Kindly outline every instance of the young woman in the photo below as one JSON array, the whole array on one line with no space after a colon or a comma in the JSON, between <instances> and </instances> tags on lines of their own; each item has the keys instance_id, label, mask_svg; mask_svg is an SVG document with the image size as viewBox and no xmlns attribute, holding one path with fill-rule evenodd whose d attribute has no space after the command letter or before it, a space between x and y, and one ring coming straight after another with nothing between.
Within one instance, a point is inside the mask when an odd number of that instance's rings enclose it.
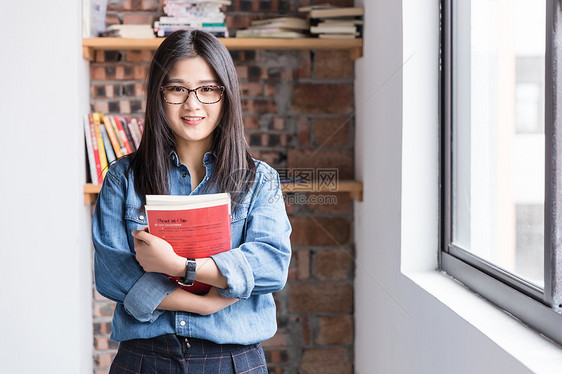
<instances>
[{"instance_id":1,"label":"young woman","mask_svg":"<svg viewBox=\"0 0 562 374\"><path fill-rule=\"evenodd\" d=\"M285 286L291 253L289 237L291 230L281 193L278 174L269 166L250 157L244 136L238 79L232 60L227 50L215 37L200 31L179 31L166 38L156 52L149 70L145 127L141 143L136 153L115 162L108 171L98 198L93 219L92 233L95 250L95 279L98 292L117 303L114 312L111 339L121 343L109 373L268 373L260 342L272 337L276 331L276 309L272 294ZM231 230L231 251L191 261L176 255L168 243L147 232L144 208L145 195L151 194L193 195L228 191L232 199ZM196 280L213 286L207 295L197 295L183 290L165 274Z\"/></svg>"}]
</instances>

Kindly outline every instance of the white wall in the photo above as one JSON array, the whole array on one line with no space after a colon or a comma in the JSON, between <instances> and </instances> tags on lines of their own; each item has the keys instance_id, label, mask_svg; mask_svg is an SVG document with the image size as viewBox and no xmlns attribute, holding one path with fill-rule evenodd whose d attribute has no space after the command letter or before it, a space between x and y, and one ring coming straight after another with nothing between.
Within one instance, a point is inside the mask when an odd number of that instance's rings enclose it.
<instances>
[{"instance_id":1,"label":"white wall","mask_svg":"<svg viewBox=\"0 0 562 374\"><path fill-rule=\"evenodd\" d=\"M84 146L81 115L89 111L88 64L81 57L81 1L56 1L31 0L3 4L4 14L0 27L2 45L0 64L0 213L0 373L92 373L91 273L89 219L89 210L83 203L82 187L85 180Z\"/></svg>"},{"instance_id":2,"label":"white wall","mask_svg":"<svg viewBox=\"0 0 562 374\"><path fill-rule=\"evenodd\" d=\"M562 351L496 308L437 271L438 217L438 0L368 0L355 3L365 8L364 57L356 61L355 99L356 103L356 177L364 183L364 201L356 203L355 230L357 258L356 263L355 313L355 371L362 374L379 373L461 374L466 373L556 373L562 365Z\"/></svg>"}]
</instances>

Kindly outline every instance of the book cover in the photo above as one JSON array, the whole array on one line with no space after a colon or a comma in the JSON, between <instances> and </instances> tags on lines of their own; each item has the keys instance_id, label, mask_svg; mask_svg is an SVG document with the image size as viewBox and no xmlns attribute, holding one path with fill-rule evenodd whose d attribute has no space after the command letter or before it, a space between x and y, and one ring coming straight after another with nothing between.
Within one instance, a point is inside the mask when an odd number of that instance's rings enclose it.
<instances>
[{"instance_id":1,"label":"book cover","mask_svg":"<svg viewBox=\"0 0 562 374\"><path fill-rule=\"evenodd\" d=\"M112 124L110 120L109 116L103 116L103 120L107 134L111 143L113 150L115 158L119 158L123 156L120 145L115 132Z\"/></svg>"},{"instance_id":2,"label":"book cover","mask_svg":"<svg viewBox=\"0 0 562 374\"><path fill-rule=\"evenodd\" d=\"M86 145L88 161L91 183L96 185L98 184L98 180L96 172L96 160L94 154L93 143L95 140L95 135L93 138L90 128L90 123L88 113L84 117L83 122Z\"/></svg>"},{"instance_id":3,"label":"book cover","mask_svg":"<svg viewBox=\"0 0 562 374\"><path fill-rule=\"evenodd\" d=\"M102 135L100 127L100 113L93 113L93 117L94 127L98 149L98 153L100 161L100 174L98 174L98 178L99 184L101 184L107 172L108 166L107 158Z\"/></svg>"},{"instance_id":4,"label":"book cover","mask_svg":"<svg viewBox=\"0 0 562 374\"><path fill-rule=\"evenodd\" d=\"M160 195L147 195L145 209L150 233L163 239L169 243L177 254L186 258L205 258L231 249L230 204L230 195L226 193L182 196ZM211 286L196 281L192 286L179 286L185 290L196 294L208 292ZM177 281L179 277L170 277Z\"/></svg>"}]
</instances>

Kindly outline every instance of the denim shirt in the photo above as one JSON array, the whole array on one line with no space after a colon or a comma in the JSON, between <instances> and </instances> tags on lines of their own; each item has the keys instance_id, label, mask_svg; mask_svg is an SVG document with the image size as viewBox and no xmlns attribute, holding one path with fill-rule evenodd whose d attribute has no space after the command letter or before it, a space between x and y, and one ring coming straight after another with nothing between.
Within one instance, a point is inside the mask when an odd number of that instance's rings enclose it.
<instances>
[{"instance_id":1,"label":"denim shirt","mask_svg":"<svg viewBox=\"0 0 562 374\"><path fill-rule=\"evenodd\" d=\"M256 177L253 185L231 217L231 250L211 256L229 285L227 289L219 289L221 296L229 298L239 298L239 301L211 315L204 316L193 313L168 311L156 309L164 297L176 289L177 285L163 274L144 271L135 258L134 244L131 232L147 225L142 198L134 190L134 176L128 170L130 158L122 158L113 164L107 173L97 201L92 224L92 236L95 249L95 274L96 288L101 295L116 302L111 337L115 341L153 337L170 333L188 337L205 339L218 343L254 344L271 338L276 331L276 308L272 293L281 290L286 282L291 254L290 239L291 228L286 212L277 172L265 163L256 161ZM189 169L178 160L177 154L173 151L170 155L171 169L169 177L169 190L171 195L200 195L211 175L215 157L212 153L205 154L203 162L206 169L206 175L201 183L192 190Z\"/></svg>"}]
</instances>

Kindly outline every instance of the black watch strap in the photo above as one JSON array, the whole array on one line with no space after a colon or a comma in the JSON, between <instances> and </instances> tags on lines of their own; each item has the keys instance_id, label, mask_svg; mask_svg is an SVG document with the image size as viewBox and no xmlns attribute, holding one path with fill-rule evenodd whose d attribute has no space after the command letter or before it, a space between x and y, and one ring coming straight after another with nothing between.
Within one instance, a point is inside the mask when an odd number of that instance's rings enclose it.
<instances>
[{"instance_id":1,"label":"black watch strap","mask_svg":"<svg viewBox=\"0 0 562 374\"><path fill-rule=\"evenodd\" d=\"M184 277L179 279L178 283L183 286L192 286L194 283L196 275L196 263L195 259L187 258L186 261L186 270L185 275Z\"/></svg>"}]
</instances>

